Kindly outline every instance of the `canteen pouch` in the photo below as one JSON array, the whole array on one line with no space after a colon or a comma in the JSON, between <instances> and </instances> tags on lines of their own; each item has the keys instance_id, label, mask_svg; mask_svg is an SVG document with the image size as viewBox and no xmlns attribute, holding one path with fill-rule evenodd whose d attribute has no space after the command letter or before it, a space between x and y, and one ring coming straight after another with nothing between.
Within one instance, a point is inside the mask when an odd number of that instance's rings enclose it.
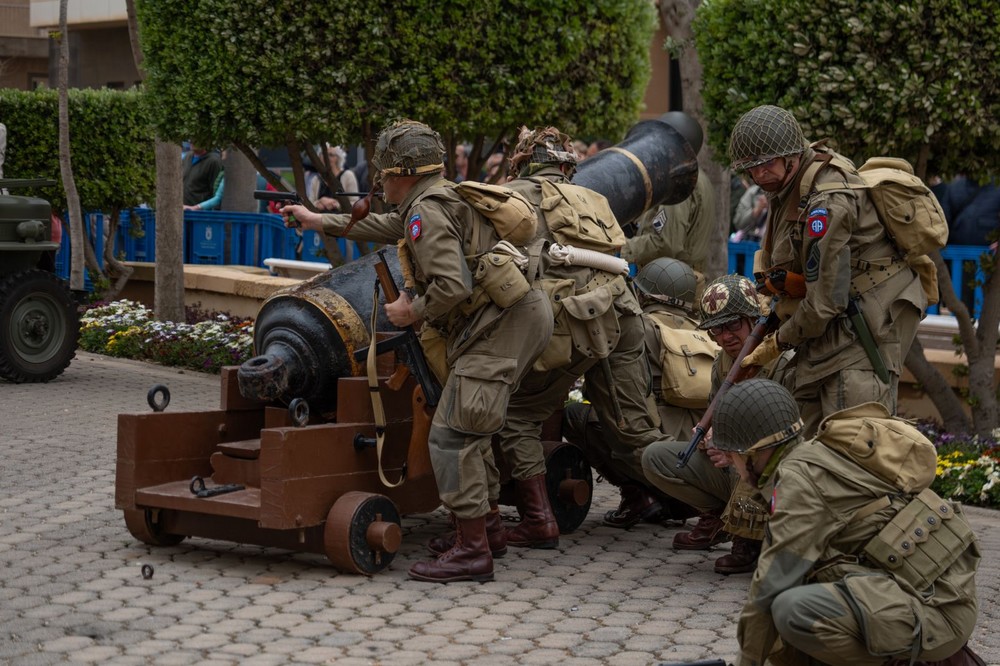
<instances>
[{"instance_id":1,"label":"canteen pouch","mask_svg":"<svg viewBox=\"0 0 1000 666\"><path fill-rule=\"evenodd\" d=\"M475 275L475 279L494 303L501 308L509 308L522 299L530 289L530 285L510 254L490 252L480 258Z\"/></svg>"},{"instance_id":2,"label":"canteen pouch","mask_svg":"<svg viewBox=\"0 0 1000 666\"><path fill-rule=\"evenodd\" d=\"M927 487L896 514L864 548L865 555L899 580L906 582L918 593L926 590L974 543L975 537L971 527L962 514L960 505L943 499Z\"/></svg>"},{"instance_id":3,"label":"canteen pouch","mask_svg":"<svg viewBox=\"0 0 1000 666\"><path fill-rule=\"evenodd\" d=\"M538 287L548 295L553 312L554 320L553 333L546 347L533 365L534 370L542 372L567 366L571 362L572 352L572 340L569 317L562 302L575 294L575 280L571 279L542 279L537 282Z\"/></svg>"}]
</instances>

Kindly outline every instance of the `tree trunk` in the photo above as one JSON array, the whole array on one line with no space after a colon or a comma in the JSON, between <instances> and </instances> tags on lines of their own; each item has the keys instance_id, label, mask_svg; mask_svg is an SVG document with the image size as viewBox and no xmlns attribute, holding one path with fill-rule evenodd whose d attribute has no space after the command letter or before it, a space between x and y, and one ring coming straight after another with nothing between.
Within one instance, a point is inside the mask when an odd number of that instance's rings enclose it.
<instances>
[{"instance_id":1,"label":"tree trunk","mask_svg":"<svg viewBox=\"0 0 1000 666\"><path fill-rule=\"evenodd\" d=\"M661 19L665 30L678 46L676 54L679 63L683 104L683 111L700 122L707 139L707 128L704 119L704 104L702 96L702 78L703 70L694 44L691 24L701 0L661 0L659 4ZM728 169L722 166L706 140L698 154L699 165L711 183L711 189L716 194L715 217L715 227L706 260L706 281L728 272L728 238L730 226L729 205L730 181Z\"/></svg>"},{"instance_id":2,"label":"tree trunk","mask_svg":"<svg viewBox=\"0 0 1000 666\"><path fill-rule=\"evenodd\" d=\"M220 209L228 211L245 212L257 212L257 201L253 199L253 191L256 187L256 180L257 172L253 164L238 150L227 150L224 160L224 185L223 198Z\"/></svg>"},{"instance_id":3,"label":"tree trunk","mask_svg":"<svg viewBox=\"0 0 1000 666\"><path fill-rule=\"evenodd\" d=\"M154 291L154 315L161 321L185 322L184 297L183 244L183 205L180 155L182 150L179 145L168 143L157 138L155 142L156 187L156 214L155 241L156 245ZM127 22L131 48L139 75L144 79L143 56L139 43L137 21L134 0L126 0Z\"/></svg>"},{"instance_id":4,"label":"tree trunk","mask_svg":"<svg viewBox=\"0 0 1000 666\"><path fill-rule=\"evenodd\" d=\"M67 27L67 8L68 0L60 0L60 25L58 33L50 35L59 41L58 88L59 157L61 179L66 193L71 242L70 289L81 292L84 288L85 238L83 221L79 197L72 171L68 101L68 73L69 49Z\"/></svg>"},{"instance_id":5,"label":"tree trunk","mask_svg":"<svg viewBox=\"0 0 1000 666\"><path fill-rule=\"evenodd\" d=\"M905 366L920 384L923 390L930 398L935 405L941 417L944 430L954 433L970 432L972 425L964 409L960 400L942 374L932 365L926 359L922 345L919 339L915 338L905 360Z\"/></svg>"},{"instance_id":6,"label":"tree trunk","mask_svg":"<svg viewBox=\"0 0 1000 666\"><path fill-rule=\"evenodd\" d=\"M157 173L156 196L156 226L155 231L156 253L156 264L154 290L154 311L156 318L163 321L185 322L184 299L183 231L183 207L180 146L157 139L155 146L155 160Z\"/></svg>"},{"instance_id":7,"label":"tree trunk","mask_svg":"<svg viewBox=\"0 0 1000 666\"><path fill-rule=\"evenodd\" d=\"M124 288L128 280L134 271L133 267L123 263L115 256L113 239L115 238L120 222L120 210L112 210L108 224L107 235L110 242L106 242L104 248L104 264L107 269L106 273L111 281L109 288L104 294L105 300L115 300Z\"/></svg>"},{"instance_id":8,"label":"tree trunk","mask_svg":"<svg viewBox=\"0 0 1000 666\"><path fill-rule=\"evenodd\" d=\"M991 253L988 257L980 259L980 265L985 275L983 285L983 302L976 332L977 348L975 356L966 353L969 365L969 388L975 432L982 436L990 436L1000 423L1000 406L998 406L995 378L995 361L1000 319L1000 281L996 281L995 264L995 255Z\"/></svg>"}]
</instances>

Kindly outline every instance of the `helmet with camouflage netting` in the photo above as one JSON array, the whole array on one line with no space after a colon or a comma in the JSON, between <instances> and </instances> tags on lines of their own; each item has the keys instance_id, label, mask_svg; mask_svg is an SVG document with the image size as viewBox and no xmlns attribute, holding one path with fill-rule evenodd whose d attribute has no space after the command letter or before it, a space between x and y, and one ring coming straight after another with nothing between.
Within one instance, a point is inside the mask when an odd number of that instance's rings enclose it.
<instances>
[{"instance_id":1,"label":"helmet with camouflage netting","mask_svg":"<svg viewBox=\"0 0 1000 666\"><path fill-rule=\"evenodd\" d=\"M510 158L510 173L515 174L521 174L523 170L534 164L540 165L549 164L566 164L575 165L580 161L569 136L554 127L547 127L530 130L526 127L522 126L519 134L518 141Z\"/></svg>"},{"instance_id":2,"label":"helmet with camouflage netting","mask_svg":"<svg viewBox=\"0 0 1000 666\"><path fill-rule=\"evenodd\" d=\"M777 446L799 436L803 428L798 406L791 394L779 383L765 379L748 379L733 385L720 399L713 416L713 445L722 450L745 453Z\"/></svg>"},{"instance_id":3,"label":"helmet with camouflage netting","mask_svg":"<svg viewBox=\"0 0 1000 666\"><path fill-rule=\"evenodd\" d=\"M665 257L660 257L647 264L640 270L635 279L635 284L640 293L654 300L670 305L680 307L688 311L693 311L695 306L696 277L691 267L684 262L673 258Z\"/></svg>"},{"instance_id":4,"label":"helmet with camouflage netting","mask_svg":"<svg viewBox=\"0 0 1000 666\"><path fill-rule=\"evenodd\" d=\"M733 170L746 170L764 163L774 158L803 152L806 146L806 141L798 122L789 111L773 105L766 105L757 107L742 115L735 125L730 139L729 154Z\"/></svg>"},{"instance_id":5,"label":"helmet with camouflage netting","mask_svg":"<svg viewBox=\"0 0 1000 666\"><path fill-rule=\"evenodd\" d=\"M738 318L758 319L762 313L754 283L746 277L736 274L728 274L715 279L706 288L701 300L701 321L699 328L705 330L726 324Z\"/></svg>"},{"instance_id":6,"label":"helmet with camouflage netting","mask_svg":"<svg viewBox=\"0 0 1000 666\"><path fill-rule=\"evenodd\" d=\"M444 146L438 133L425 124L410 120L401 120L387 126L379 135L371 164L376 170L376 181L380 183L383 176L390 175L414 176L440 172L444 167Z\"/></svg>"}]
</instances>

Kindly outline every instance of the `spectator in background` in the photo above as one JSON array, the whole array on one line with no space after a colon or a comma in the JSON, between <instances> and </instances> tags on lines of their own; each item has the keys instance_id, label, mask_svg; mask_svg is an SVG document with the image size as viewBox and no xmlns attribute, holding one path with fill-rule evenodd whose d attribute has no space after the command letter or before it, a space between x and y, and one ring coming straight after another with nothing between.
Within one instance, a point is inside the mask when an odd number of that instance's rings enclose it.
<instances>
[{"instance_id":1,"label":"spectator in background","mask_svg":"<svg viewBox=\"0 0 1000 666\"><path fill-rule=\"evenodd\" d=\"M218 210L221 206L224 190L224 171L220 171L216 178L213 196L206 200L192 206L187 204L183 206L183 210L193 210L197 211L206 210Z\"/></svg>"},{"instance_id":2,"label":"spectator in background","mask_svg":"<svg viewBox=\"0 0 1000 666\"><path fill-rule=\"evenodd\" d=\"M332 191L326 182L321 182L316 200L316 208L321 212L350 212L354 202L359 198L355 196L335 196L337 192L359 192L357 176L350 170L344 168L347 156L346 152L341 146L330 146L327 151L327 156L331 175L332 185L336 189Z\"/></svg>"},{"instance_id":3,"label":"spectator in background","mask_svg":"<svg viewBox=\"0 0 1000 666\"><path fill-rule=\"evenodd\" d=\"M611 146L612 144L610 140L601 138L594 141L589 145L583 153L584 159L593 156L598 152Z\"/></svg>"},{"instance_id":4,"label":"spectator in background","mask_svg":"<svg viewBox=\"0 0 1000 666\"><path fill-rule=\"evenodd\" d=\"M3 167L5 159L5 155L7 142L7 127L2 123L0 123L0 178L3 178Z\"/></svg>"},{"instance_id":5,"label":"spectator in background","mask_svg":"<svg viewBox=\"0 0 1000 666\"><path fill-rule=\"evenodd\" d=\"M507 181L506 172L505 155L501 151L490 155L487 159L485 165L484 182L491 183L498 183Z\"/></svg>"},{"instance_id":6,"label":"spectator in background","mask_svg":"<svg viewBox=\"0 0 1000 666\"><path fill-rule=\"evenodd\" d=\"M350 169L354 176L358 185L358 193L367 193L369 190L369 185L368 162L362 151L359 154L359 162L351 169Z\"/></svg>"},{"instance_id":7,"label":"spectator in background","mask_svg":"<svg viewBox=\"0 0 1000 666\"><path fill-rule=\"evenodd\" d=\"M948 184L942 203L949 223L949 245L987 245L994 241L1000 213L1000 192L994 180L983 186L961 175Z\"/></svg>"},{"instance_id":8,"label":"spectator in background","mask_svg":"<svg viewBox=\"0 0 1000 666\"><path fill-rule=\"evenodd\" d=\"M184 158L182 164L183 190L183 205L188 206L196 206L213 198L216 190L216 180L223 169L222 159L218 151L205 149L192 142L191 149Z\"/></svg>"},{"instance_id":9,"label":"spectator in background","mask_svg":"<svg viewBox=\"0 0 1000 666\"><path fill-rule=\"evenodd\" d=\"M454 182L459 183L467 179L468 163L468 158L470 149L468 145L464 144L457 144L454 157L455 163L455 175Z\"/></svg>"},{"instance_id":10,"label":"spectator in background","mask_svg":"<svg viewBox=\"0 0 1000 666\"><path fill-rule=\"evenodd\" d=\"M768 209L767 198L760 186L746 181L745 175L740 175L744 183L744 192L739 201L732 221L733 233L730 240L735 242L744 241L755 241L760 242L763 237L766 227Z\"/></svg>"}]
</instances>

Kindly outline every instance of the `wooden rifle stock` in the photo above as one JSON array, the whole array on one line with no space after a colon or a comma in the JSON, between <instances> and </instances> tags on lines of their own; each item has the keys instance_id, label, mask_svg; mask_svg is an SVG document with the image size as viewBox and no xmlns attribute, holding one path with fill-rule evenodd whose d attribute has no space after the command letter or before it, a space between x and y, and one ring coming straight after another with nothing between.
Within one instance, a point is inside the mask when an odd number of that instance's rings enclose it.
<instances>
[{"instance_id":1,"label":"wooden rifle stock","mask_svg":"<svg viewBox=\"0 0 1000 666\"><path fill-rule=\"evenodd\" d=\"M678 457L677 467L682 468L686 466L693 454L711 426L713 415L719 401L732 386L742 380L750 372L750 368L742 368L742 361L758 347L766 335L776 330L780 322L776 313L772 310L771 315L760 317L751 331L722 384L700 420L694 429L694 434L691 441L685 449Z\"/></svg>"}]
</instances>

